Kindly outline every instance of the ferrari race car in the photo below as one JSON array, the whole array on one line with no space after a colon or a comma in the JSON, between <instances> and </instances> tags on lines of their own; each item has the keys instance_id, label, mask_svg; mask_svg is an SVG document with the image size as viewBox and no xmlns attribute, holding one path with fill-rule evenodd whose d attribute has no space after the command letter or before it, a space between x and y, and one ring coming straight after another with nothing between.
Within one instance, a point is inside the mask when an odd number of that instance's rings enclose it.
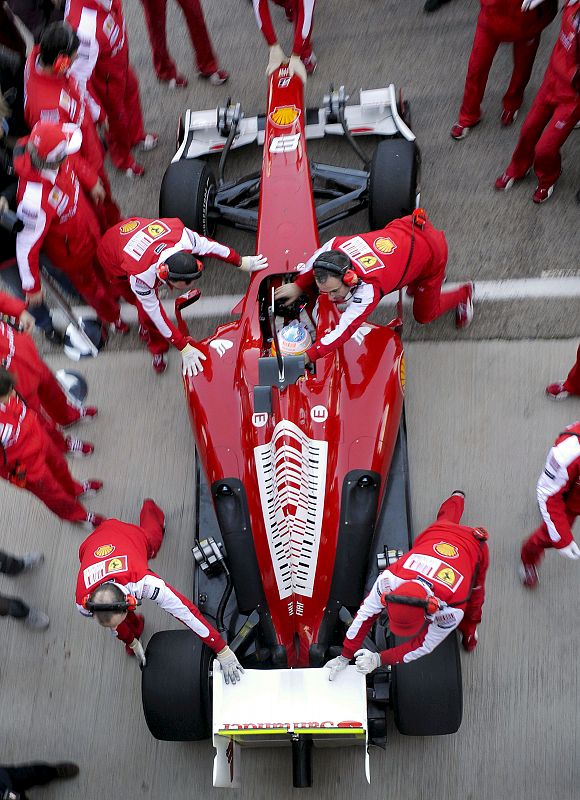
<instances>
[{"instance_id":1,"label":"ferrari race car","mask_svg":"<svg viewBox=\"0 0 580 800\"><path fill-rule=\"evenodd\" d=\"M212 112L186 112L179 129L178 150L163 179L160 202L160 216L181 218L186 225L211 236L217 223L257 231L256 253L266 254L270 267L252 275L244 297L232 313L236 317L198 345L207 355L203 373L184 381L196 450L196 536L193 545L195 602L222 634L247 670L238 686L225 686L211 652L189 631L162 631L150 639L141 683L144 712L151 734L162 740L195 740L214 737L214 786L235 787L240 783L241 750L250 746L291 745L294 786L312 785L312 745L385 745L389 706L400 733L421 736L455 733L462 719L461 676L456 638L450 635L434 653L411 664L382 669L365 678L351 666L332 684L323 665L340 651L345 632L377 573L411 546L411 528L404 406L405 367L400 314L387 325L364 324L344 346L306 370L302 355L282 355L279 337L288 324L298 320L316 337L336 325L339 311L307 296L290 308L275 303L273 289L290 279L319 245L318 230L366 206L371 228L380 228L394 218L410 213L417 203L418 150L409 123L409 108L391 87L360 92L360 105L347 106L344 90L330 93L319 110L304 109L302 83L283 67L270 76L266 115L248 118L233 104ZM346 169L309 162L306 139L342 134L363 160L364 169ZM262 172L228 184L223 175L229 151L254 142L263 147ZM379 622L364 645L373 650L386 648L392 636ZM356 139L368 135L380 138L371 160L367 159ZM201 294L194 289L176 301L176 315L183 331L182 310ZM216 180L207 156L220 152Z\"/></svg>"}]
</instances>

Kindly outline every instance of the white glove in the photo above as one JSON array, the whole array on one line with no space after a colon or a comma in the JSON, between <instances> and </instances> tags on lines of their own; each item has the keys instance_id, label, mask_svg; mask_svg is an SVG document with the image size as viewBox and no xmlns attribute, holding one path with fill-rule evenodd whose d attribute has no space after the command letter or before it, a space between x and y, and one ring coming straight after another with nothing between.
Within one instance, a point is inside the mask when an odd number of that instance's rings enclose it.
<instances>
[{"instance_id":1,"label":"white glove","mask_svg":"<svg viewBox=\"0 0 580 800\"><path fill-rule=\"evenodd\" d=\"M532 10L545 1L543 0L523 0L521 8L523 12L527 11Z\"/></svg>"},{"instance_id":2,"label":"white glove","mask_svg":"<svg viewBox=\"0 0 580 800\"><path fill-rule=\"evenodd\" d=\"M338 673L345 669L349 663L349 659L340 655L328 661L324 666L330 670L329 681L333 681L336 677Z\"/></svg>"},{"instance_id":3,"label":"white glove","mask_svg":"<svg viewBox=\"0 0 580 800\"><path fill-rule=\"evenodd\" d=\"M242 256L239 268L241 271L250 273L268 268L268 259L261 254L253 256Z\"/></svg>"},{"instance_id":4,"label":"white glove","mask_svg":"<svg viewBox=\"0 0 580 800\"><path fill-rule=\"evenodd\" d=\"M244 670L233 651L227 646L217 654L217 658L221 666L226 685L230 683L234 684L242 678L240 674L244 674Z\"/></svg>"},{"instance_id":5,"label":"white glove","mask_svg":"<svg viewBox=\"0 0 580 800\"><path fill-rule=\"evenodd\" d=\"M299 55L292 54L290 58L288 66L289 72L290 77L297 75L305 85L307 78L307 74L306 69Z\"/></svg>"},{"instance_id":6,"label":"white glove","mask_svg":"<svg viewBox=\"0 0 580 800\"><path fill-rule=\"evenodd\" d=\"M144 668L146 665L146 659L144 650L142 645L139 639L133 639L129 646L133 652L139 664L140 668Z\"/></svg>"},{"instance_id":7,"label":"white glove","mask_svg":"<svg viewBox=\"0 0 580 800\"><path fill-rule=\"evenodd\" d=\"M281 300L286 301L284 305L290 304L299 298L302 292L299 286L296 283L290 282L277 287L274 292L275 300Z\"/></svg>"},{"instance_id":8,"label":"white glove","mask_svg":"<svg viewBox=\"0 0 580 800\"><path fill-rule=\"evenodd\" d=\"M563 548L557 549L557 552L562 556L572 560L576 560L580 559L580 549L576 542L573 540L569 545Z\"/></svg>"},{"instance_id":9,"label":"white glove","mask_svg":"<svg viewBox=\"0 0 580 800\"><path fill-rule=\"evenodd\" d=\"M277 43L269 47L269 59L266 73L268 77L287 60L287 59L280 45Z\"/></svg>"},{"instance_id":10,"label":"white glove","mask_svg":"<svg viewBox=\"0 0 580 800\"><path fill-rule=\"evenodd\" d=\"M358 672L366 675L372 672L381 666L381 661L380 654L372 652L367 649L360 649L355 654L355 667Z\"/></svg>"},{"instance_id":11,"label":"white glove","mask_svg":"<svg viewBox=\"0 0 580 800\"><path fill-rule=\"evenodd\" d=\"M203 371L203 366L201 362L207 360L206 356L199 350L190 344L188 344L181 350L182 362L182 371L184 376L194 376Z\"/></svg>"}]
</instances>

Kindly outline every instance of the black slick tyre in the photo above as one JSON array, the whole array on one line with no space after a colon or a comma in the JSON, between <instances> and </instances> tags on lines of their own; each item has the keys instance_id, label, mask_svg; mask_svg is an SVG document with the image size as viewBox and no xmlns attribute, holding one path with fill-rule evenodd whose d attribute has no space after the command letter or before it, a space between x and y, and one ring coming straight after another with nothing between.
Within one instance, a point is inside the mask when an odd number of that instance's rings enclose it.
<instances>
[{"instance_id":1,"label":"black slick tyre","mask_svg":"<svg viewBox=\"0 0 580 800\"><path fill-rule=\"evenodd\" d=\"M161 217L170 218L178 218L189 228L205 236L213 236L216 224L209 213L215 197L216 187L216 181L212 171L206 162L199 159L184 159L169 165L164 175L160 189L159 212Z\"/></svg>"},{"instance_id":2,"label":"black slick tyre","mask_svg":"<svg viewBox=\"0 0 580 800\"><path fill-rule=\"evenodd\" d=\"M412 213L416 203L419 155L416 143L400 138L395 138L382 141L377 146L371 163L369 185L369 223L371 230L378 230L393 220Z\"/></svg>"},{"instance_id":3,"label":"black slick tyre","mask_svg":"<svg viewBox=\"0 0 580 800\"><path fill-rule=\"evenodd\" d=\"M152 735L157 739L167 741L195 741L209 738L211 733L211 711L209 677L209 669L213 654L191 630L172 630L158 632L151 637L146 650L147 665L142 672L142 702L146 723Z\"/></svg>"}]
</instances>

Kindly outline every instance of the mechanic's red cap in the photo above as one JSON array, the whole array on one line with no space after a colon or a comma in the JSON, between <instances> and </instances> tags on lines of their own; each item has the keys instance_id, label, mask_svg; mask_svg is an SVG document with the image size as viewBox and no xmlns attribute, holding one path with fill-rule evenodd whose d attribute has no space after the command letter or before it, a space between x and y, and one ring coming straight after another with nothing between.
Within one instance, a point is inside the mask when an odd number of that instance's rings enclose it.
<instances>
[{"instance_id":1,"label":"mechanic's red cap","mask_svg":"<svg viewBox=\"0 0 580 800\"><path fill-rule=\"evenodd\" d=\"M60 162L66 156L78 152L82 142L82 133L78 127L69 123L61 123L37 122L32 129L29 141L34 147L39 157L47 162Z\"/></svg>"},{"instance_id":2,"label":"mechanic's red cap","mask_svg":"<svg viewBox=\"0 0 580 800\"><path fill-rule=\"evenodd\" d=\"M381 598L381 602L387 609L391 632L397 636L406 637L418 633L425 621L426 615L426 608L396 602L396 598L407 598L414 600L427 601L428 595L426 588L416 581L405 581L391 593L384 593Z\"/></svg>"}]
</instances>

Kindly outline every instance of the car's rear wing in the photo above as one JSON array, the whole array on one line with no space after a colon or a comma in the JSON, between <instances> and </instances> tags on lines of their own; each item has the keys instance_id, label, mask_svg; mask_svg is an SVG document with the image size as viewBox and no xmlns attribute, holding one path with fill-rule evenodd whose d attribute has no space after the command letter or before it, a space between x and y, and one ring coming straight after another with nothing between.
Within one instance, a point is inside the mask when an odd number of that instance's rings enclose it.
<instances>
[{"instance_id":1,"label":"car's rear wing","mask_svg":"<svg viewBox=\"0 0 580 800\"><path fill-rule=\"evenodd\" d=\"M350 135L355 137L372 135L389 137L399 135L410 141L415 141L415 136L400 115L394 84L382 88L366 90L361 89L359 95L359 105L345 105L345 119ZM226 118L222 109L200 111L186 110L180 128L178 149L171 162L222 152L227 143L227 132L219 123L220 118ZM333 112L333 95L324 98L324 105L319 108L306 109L305 134L307 139L319 139L327 135L344 135L344 128ZM240 117L235 138L231 144L231 149L236 149L254 142L259 146L263 146L266 123L266 115L246 117L239 111Z\"/></svg>"},{"instance_id":2,"label":"car's rear wing","mask_svg":"<svg viewBox=\"0 0 580 800\"><path fill-rule=\"evenodd\" d=\"M368 748L366 679L351 666L342 671L333 683L329 681L329 672L326 668L313 669L246 670L241 682L234 686L224 684L219 664L216 659L213 669L213 741L216 751L213 773L213 786L225 788L240 788L242 776L241 755L243 749L251 747L291 746L295 787L309 785L303 780L311 775L311 747L316 746L348 746L357 745L364 747L366 779L370 783Z\"/></svg>"}]
</instances>

